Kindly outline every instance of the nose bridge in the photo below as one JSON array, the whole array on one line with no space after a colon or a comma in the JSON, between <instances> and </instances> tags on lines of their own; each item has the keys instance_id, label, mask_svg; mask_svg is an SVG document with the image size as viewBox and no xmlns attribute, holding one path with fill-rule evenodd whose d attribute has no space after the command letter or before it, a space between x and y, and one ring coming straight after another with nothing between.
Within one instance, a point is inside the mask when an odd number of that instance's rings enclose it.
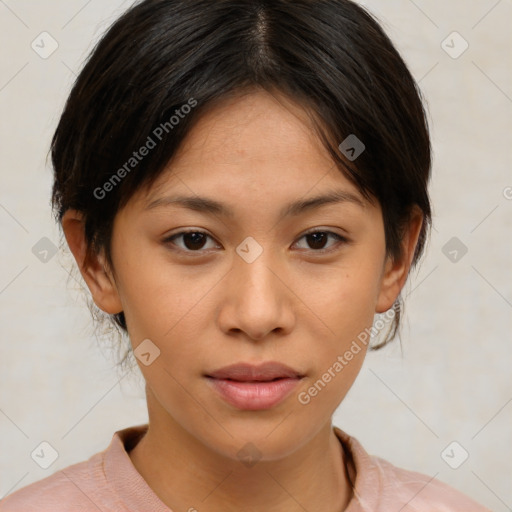
<instances>
[{"instance_id":1,"label":"nose bridge","mask_svg":"<svg viewBox=\"0 0 512 512\"><path fill-rule=\"evenodd\" d=\"M277 299L276 294L280 292L275 288L279 288L278 280L271 269L277 267L276 259L273 254L267 242L264 247L261 237L259 243L254 237L247 237L236 249L237 255L234 262L233 267L236 282L241 285L241 294L249 293L249 297L252 295L270 302Z\"/></svg>"},{"instance_id":2,"label":"nose bridge","mask_svg":"<svg viewBox=\"0 0 512 512\"><path fill-rule=\"evenodd\" d=\"M224 311L224 328L242 330L253 339L260 339L273 330L278 329L289 329L292 318L289 301L286 292L286 287L278 276L280 266L277 257L267 248L251 237L247 237L237 248L229 278L227 293L228 297L226 302L229 306Z\"/></svg>"}]
</instances>

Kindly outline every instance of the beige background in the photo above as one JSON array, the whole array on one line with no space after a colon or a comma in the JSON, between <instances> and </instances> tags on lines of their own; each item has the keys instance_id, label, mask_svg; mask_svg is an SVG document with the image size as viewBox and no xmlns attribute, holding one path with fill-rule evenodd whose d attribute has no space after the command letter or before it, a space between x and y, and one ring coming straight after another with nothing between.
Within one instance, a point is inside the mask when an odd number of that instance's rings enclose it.
<instances>
[{"instance_id":1,"label":"beige background","mask_svg":"<svg viewBox=\"0 0 512 512\"><path fill-rule=\"evenodd\" d=\"M424 262L411 277L405 292L407 313L402 336L403 356L398 343L367 358L358 380L336 414L334 423L359 439L368 450L398 465L437 477L499 512L512 508L512 379L511 375L512 283L511 258L512 178L511 172L512 92L510 60L512 1L373 0L364 3L377 15L404 56L428 100L435 156L431 194L434 207L434 229ZM64 1L0 0L0 225L1 229L0 310L0 497L106 448L115 430L147 421L141 380L116 371L115 356L98 347L90 316L73 278L69 278L70 259L60 252L44 264L31 250L45 236L58 246L60 234L51 217L49 203L52 175L46 160L50 140L74 76L85 56L106 27L131 3L118 0ZM35 464L29 455L44 440L58 450L58 459L46 471ZM44 30L58 42L57 50L44 60L30 46ZM470 46L459 58L452 58L440 45L455 30ZM450 460L457 461L464 448L470 456L458 469L450 468L440 454L453 440L459 443ZM444 245L454 237L467 247L467 254L454 263L443 252ZM464 47L459 36L450 36L444 46L453 55Z\"/></svg>"}]
</instances>

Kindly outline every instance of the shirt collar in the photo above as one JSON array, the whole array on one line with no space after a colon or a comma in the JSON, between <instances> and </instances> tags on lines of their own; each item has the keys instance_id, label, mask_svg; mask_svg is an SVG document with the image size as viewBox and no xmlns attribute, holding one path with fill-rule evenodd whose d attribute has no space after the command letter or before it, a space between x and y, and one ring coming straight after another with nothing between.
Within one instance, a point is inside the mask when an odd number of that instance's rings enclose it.
<instances>
[{"instance_id":1,"label":"shirt collar","mask_svg":"<svg viewBox=\"0 0 512 512\"><path fill-rule=\"evenodd\" d=\"M147 432L148 424L141 424L116 431L106 452L104 461L106 478L117 494L120 500L130 511L147 510L154 512L172 512L158 497L138 472L132 462L128 453L137 443L140 438ZM345 512L362 512L375 510L382 492L382 485L379 472L371 458L358 441L337 427L332 427L343 448L348 472L353 488L353 496Z\"/></svg>"}]
</instances>

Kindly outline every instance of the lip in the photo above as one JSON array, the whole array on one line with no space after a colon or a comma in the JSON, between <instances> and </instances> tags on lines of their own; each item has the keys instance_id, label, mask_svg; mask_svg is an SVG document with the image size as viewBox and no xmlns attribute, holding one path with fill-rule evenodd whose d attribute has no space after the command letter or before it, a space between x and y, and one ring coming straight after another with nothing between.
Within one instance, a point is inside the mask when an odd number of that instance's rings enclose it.
<instances>
[{"instance_id":1,"label":"lip","mask_svg":"<svg viewBox=\"0 0 512 512\"><path fill-rule=\"evenodd\" d=\"M205 376L217 379L228 379L241 382L256 381L271 381L278 378L302 378L304 375L284 364L277 362L271 361L255 365L247 363L238 363L224 367L209 373Z\"/></svg>"},{"instance_id":2,"label":"lip","mask_svg":"<svg viewBox=\"0 0 512 512\"><path fill-rule=\"evenodd\" d=\"M212 388L227 402L238 409L249 410L260 410L272 408L284 400L296 387L305 375L285 365L275 362L268 362L258 365L253 365L245 363L234 364L220 369L205 375Z\"/></svg>"}]
</instances>

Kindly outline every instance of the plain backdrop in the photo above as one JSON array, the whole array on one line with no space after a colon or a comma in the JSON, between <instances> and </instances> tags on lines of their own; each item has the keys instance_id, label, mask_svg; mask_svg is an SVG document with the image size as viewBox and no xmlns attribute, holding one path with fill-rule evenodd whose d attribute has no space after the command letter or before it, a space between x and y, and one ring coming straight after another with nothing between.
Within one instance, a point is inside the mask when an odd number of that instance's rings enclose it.
<instances>
[{"instance_id":1,"label":"plain backdrop","mask_svg":"<svg viewBox=\"0 0 512 512\"><path fill-rule=\"evenodd\" d=\"M360 440L367 450L398 465L437 477L498 512L512 509L512 376L512 281L511 277L512 159L511 0L478 0L373 0L364 3L378 18L403 55L427 99L435 157L431 193L434 210L434 227L426 255L404 289L406 312L401 339L379 353L369 353L359 377L334 417L334 423ZM62 249L53 255L52 247L59 247L60 233L51 216L49 201L53 175L46 159L49 143L76 72L100 35L132 2L116 0L0 0L0 255L0 497L106 448L116 430L148 421L141 377L122 374L115 366L116 356L99 344L78 282L70 271L74 262ZM59 454L49 469L41 469L30 456L46 440Z\"/></svg>"}]
</instances>

